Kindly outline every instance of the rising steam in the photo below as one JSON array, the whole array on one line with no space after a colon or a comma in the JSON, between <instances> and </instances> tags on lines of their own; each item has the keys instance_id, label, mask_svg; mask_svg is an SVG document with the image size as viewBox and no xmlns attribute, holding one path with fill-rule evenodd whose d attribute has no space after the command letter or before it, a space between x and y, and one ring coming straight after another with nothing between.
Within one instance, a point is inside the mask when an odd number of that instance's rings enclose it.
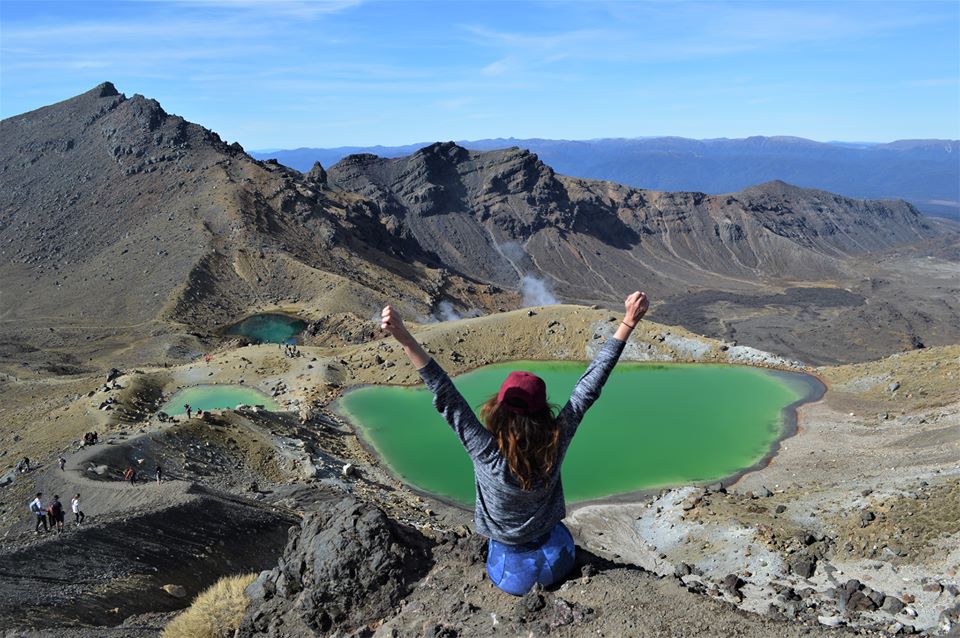
<instances>
[{"instance_id":1,"label":"rising steam","mask_svg":"<svg viewBox=\"0 0 960 638\"><path fill-rule=\"evenodd\" d=\"M448 301L441 301L438 305L436 313L438 317L441 321L452 321L461 319L462 317L454 308L452 304Z\"/></svg>"},{"instance_id":2,"label":"rising steam","mask_svg":"<svg viewBox=\"0 0 960 638\"><path fill-rule=\"evenodd\" d=\"M560 303L557 299L549 290L544 281L528 274L522 277L520 284L520 289L522 296L522 307L532 306L551 305Z\"/></svg>"}]
</instances>

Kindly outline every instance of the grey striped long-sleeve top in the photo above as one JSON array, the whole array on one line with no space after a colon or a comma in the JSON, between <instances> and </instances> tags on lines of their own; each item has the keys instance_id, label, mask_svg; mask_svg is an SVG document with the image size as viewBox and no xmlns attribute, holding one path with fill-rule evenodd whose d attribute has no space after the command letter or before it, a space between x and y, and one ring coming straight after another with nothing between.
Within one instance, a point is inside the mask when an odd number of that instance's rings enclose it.
<instances>
[{"instance_id":1,"label":"grey striped long-sleeve top","mask_svg":"<svg viewBox=\"0 0 960 638\"><path fill-rule=\"evenodd\" d=\"M551 530L566 514L560 470L567 449L586 411L599 397L602 388L623 350L625 342L611 337L596 355L576 385L569 400L558 415L561 433L557 459L546 482L530 490L521 489L500 451L496 440L483 425L442 368L433 360L417 371L434 396L434 406L444 417L459 438L473 462L476 485L475 523L477 532L507 544L524 544L539 538Z\"/></svg>"}]
</instances>

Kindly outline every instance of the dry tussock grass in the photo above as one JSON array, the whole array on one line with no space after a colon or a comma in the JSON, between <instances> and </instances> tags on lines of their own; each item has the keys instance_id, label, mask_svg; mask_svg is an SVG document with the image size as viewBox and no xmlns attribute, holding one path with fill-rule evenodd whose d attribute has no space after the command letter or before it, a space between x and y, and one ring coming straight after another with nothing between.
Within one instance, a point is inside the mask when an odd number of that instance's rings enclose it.
<instances>
[{"instance_id":1,"label":"dry tussock grass","mask_svg":"<svg viewBox=\"0 0 960 638\"><path fill-rule=\"evenodd\" d=\"M240 623L249 601L244 594L244 589L257 578L255 574L223 577L199 595L188 609L173 619L163 630L160 638L227 638L233 636Z\"/></svg>"}]
</instances>

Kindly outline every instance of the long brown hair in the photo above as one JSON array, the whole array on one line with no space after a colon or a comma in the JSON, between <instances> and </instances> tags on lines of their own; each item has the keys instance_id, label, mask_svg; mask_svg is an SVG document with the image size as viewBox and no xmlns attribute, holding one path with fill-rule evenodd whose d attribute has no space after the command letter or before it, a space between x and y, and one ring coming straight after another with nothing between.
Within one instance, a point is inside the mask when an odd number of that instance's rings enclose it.
<instances>
[{"instance_id":1,"label":"long brown hair","mask_svg":"<svg viewBox=\"0 0 960 638\"><path fill-rule=\"evenodd\" d=\"M523 490L529 490L533 488L536 481L546 482L555 463L560 437L560 429L555 417L553 408L549 405L542 411L532 414L525 414L512 411L503 407L494 395L481 407L480 416L486 428L493 434L508 465Z\"/></svg>"}]
</instances>

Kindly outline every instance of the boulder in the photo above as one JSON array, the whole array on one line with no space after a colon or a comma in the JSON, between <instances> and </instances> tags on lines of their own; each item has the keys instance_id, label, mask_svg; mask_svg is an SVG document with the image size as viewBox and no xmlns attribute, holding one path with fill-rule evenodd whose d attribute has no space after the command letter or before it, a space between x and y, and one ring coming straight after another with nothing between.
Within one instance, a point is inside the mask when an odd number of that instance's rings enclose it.
<instances>
[{"instance_id":1,"label":"boulder","mask_svg":"<svg viewBox=\"0 0 960 638\"><path fill-rule=\"evenodd\" d=\"M854 612L871 611L877 608L873 600L860 591L855 591L850 593L845 602L845 609L849 612Z\"/></svg>"},{"instance_id":2,"label":"boulder","mask_svg":"<svg viewBox=\"0 0 960 638\"><path fill-rule=\"evenodd\" d=\"M175 598L182 599L187 597L187 593L184 587L174 584L167 584L161 587L166 593Z\"/></svg>"},{"instance_id":3,"label":"boulder","mask_svg":"<svg viewBox=\"0 0 960 638\"><path fill-rule=\"evenodd\" d=\"M819 623L825 626L832 627L838 627L843 624L843 620L841 617L834 615L822 615L817 618Z\"/></svg>"},{"instance_id":4,"label":"boulder","mask_svg":"<svg viewBox=\"0 0 960 638\"><path fill-rule=\"evenodd\" d=\"M731 573L725 576L722 582L722 588L730 594L734 596L739 596L741 588L747 583L736 574Z\"/></svg>"},{"instance_id":5,"label":"boulder","mask_svg":"<svg viewBox=\"0 0 960 638\"><path fill-rule=\"evenodd\" d=\"M300 527L291 528L288 542L277 568L263 572L246 591L250 602L237 635L243 637L301 638L354 632L388 615L411 588L431 567L431 542L417 531L392 521L380 510L349 496L306 515Z\"/></svg>"},{"instance_id":6,"label":"boulder","mask_svg":"<svg viewBox=\"0 0 960 638\"><path fill-rule=\"evenodd\" d=\"M845 610L849 613L876 610L878 606L868 594L873 591L865 588L859 580L853 579L847 581L843 588L838 592L841 608Z\"/></svg>"},{"instance_id":7,"label":"boulder","mask_svg":"<svg viewBox=\"0 0 960 638\"><path fill-rule=\"evenodd\" d=\"M807 579L813 576L815 572L817 560L815 556L809 555L799 555L790 560L788 564L791 572L802 578Z\"/></svg>"},{"instance_id":8,"label":"boulder","mask_svg":"<svg viewBox=\"0 0 960 638\"><path fill-rule=\"evenodd\" d=\"M886 599L886 595L882 592L874 590L871 590L865 594L872 600L876 608L881 608L884 604Z\"/></svg>"}]
</instances>

